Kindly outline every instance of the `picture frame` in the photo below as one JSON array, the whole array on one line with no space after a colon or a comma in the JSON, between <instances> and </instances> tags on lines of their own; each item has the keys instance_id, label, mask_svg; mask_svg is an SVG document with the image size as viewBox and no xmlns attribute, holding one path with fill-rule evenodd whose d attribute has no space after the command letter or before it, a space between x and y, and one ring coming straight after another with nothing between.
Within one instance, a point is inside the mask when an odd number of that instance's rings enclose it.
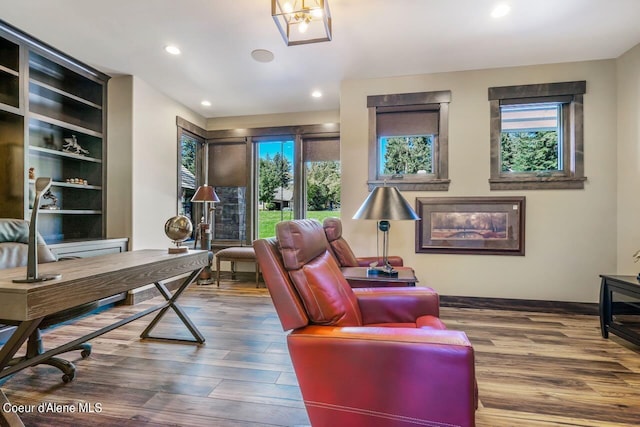
<instances>
[{"instance_id":1,"label":"picture frame","mask_svg":"<svg viewBox=\"0 0 640 427\"><path fill-rule=\"evenodd\" d=\"M418 197L416 201L416 211L422 220L416 221L415 253L479 254L490 255L506 255L525 256L525 197Z\"/></svg>"}]
</instances>

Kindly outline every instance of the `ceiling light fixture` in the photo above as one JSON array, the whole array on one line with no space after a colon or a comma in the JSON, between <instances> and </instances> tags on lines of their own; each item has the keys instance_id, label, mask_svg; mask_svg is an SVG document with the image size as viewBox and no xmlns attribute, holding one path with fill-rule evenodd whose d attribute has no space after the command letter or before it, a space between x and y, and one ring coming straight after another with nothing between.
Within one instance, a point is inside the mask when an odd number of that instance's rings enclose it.
<instances>
[{"instance_id":1,"label":"ceiling light fixture","mask_svg":"<svg viewBox=\"0 0 640 427\"><path fill-rule=\"evenodd\" d=\"M509 13L511 8L510 8L509 4L505 3L501 3L497 5L496 5L492 11L490 15L494 18L500 18L505 16Z\"/></svg>"},{"instance_id":2,"label":"ceiling light fixture","mask_svg":"<svg viewBox=\"0 0 640 427\"><path fill-rule=\"evenodd\" d=\"M305 44L329 41L332 39L331 17L327 0L272 0L272 16L287 46L291 46Z\"/></svg>"},{"instance_id":3,"label":"ceiling light fixture","mask_svg":"<svg viewBox=\"0 0 640 427\"><path fill-rule=\"evenodd\" d=\"M179 48L177 46L173 45L168 45L164 48L167 53L174 55L179 55L181 52Z\"/></svg>"},{"instance_id":4,"label":"ceiling light fixture","mask_svg":"<svg viewBox=\"0 0 640 427\"><path fill-rule=\"evenodd\" d=\"M210 101L206 100L202 100L204 101L201 101L201 105L207 107L211 106L212 105Z\"/></svg>"},{"instance_id":5,"label":"ceiling light fixture","mask_svg":"<svg viewBox=\"0 0 640 427\"><path fill-rule=\"evenodd\" d=\"M319 98L322 97L322 92L318 90L316 90L311 93L311 96L315 98Z\"/></svg>"}]
</instances>

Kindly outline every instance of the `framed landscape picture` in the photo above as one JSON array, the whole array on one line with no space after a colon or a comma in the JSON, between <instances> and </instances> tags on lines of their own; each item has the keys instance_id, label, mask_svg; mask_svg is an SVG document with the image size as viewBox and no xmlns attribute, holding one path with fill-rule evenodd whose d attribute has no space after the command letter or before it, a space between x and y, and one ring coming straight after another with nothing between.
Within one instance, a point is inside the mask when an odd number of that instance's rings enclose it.
<instances>
[{"instance_id":1,"label":"framed landscape picture","mask_svg":"<svg viewBox=\"0 0 640 427\"><path fill-rule=\"evenodd\" d=\"M456 197L434 198L416 198L416 211L422 220L416 221L416 253L446 253L469 254L508 255L524 256L525 252L525 197Z\"/></svg>"}]
</instances>

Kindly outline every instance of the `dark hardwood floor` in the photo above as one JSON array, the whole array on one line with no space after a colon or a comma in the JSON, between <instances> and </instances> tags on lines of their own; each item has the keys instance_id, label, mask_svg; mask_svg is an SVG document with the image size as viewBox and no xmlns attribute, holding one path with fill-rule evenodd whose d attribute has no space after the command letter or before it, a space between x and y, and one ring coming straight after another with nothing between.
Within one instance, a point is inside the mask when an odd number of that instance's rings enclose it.
<instances>
[{"instance_id":1,"label":"dark hardwood floor","mask_svg":"<svg viewBox=\"0 0 640 427\"><path fill-rule=\"evenodd\" d=\"M205 345L171 343L137 338L150 319L141 319L93 340L93 354L83 361L77 352L66 354L78 367L76 380L63 385L59 371L49 367L34 367L18 373L1 387L12 404L28 405L53 402L75 408L76 412L24 413L22 418L26 426L221 426L303 426L309 424L285 345L285 338L266 289L256 289L254 283L225 282L220 286L192 287L184 295L181 303L206 337ZM600 337L598 316L573 315L466 308L443 307L441 316L450 328L464 330L474 344L480 403L476 418L478 426L494 427L533 426L640 426L640 349L614 337L608 341ZM131 307L116 307L46 332L45 341L50 346L102 326L152 304L158 300ZM186 338L188 334L176 318L169 317L156 329L155 334L180 332ZM88 404L95 412L78 413L79 403Z\"/></svg>"}]
</instances>

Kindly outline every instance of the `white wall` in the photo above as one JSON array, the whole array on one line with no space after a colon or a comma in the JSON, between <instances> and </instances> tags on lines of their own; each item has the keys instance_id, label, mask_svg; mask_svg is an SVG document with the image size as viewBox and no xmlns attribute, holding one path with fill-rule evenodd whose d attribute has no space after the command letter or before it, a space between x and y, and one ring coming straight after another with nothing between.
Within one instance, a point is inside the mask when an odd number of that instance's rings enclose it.
<instances>
[{"instance_id":1,"label":"white wall","mask_svg":"<svg viewBox=\"0 0 640 427\"><path fill-rule=\"evenodd\" d=\"M618 131L618 181L617 204L618 233L617 273L636 275L640 270L640 264L633 264L632 256L640 247L640 77L640 43L617 59Z\"/></svg>"},{"instance_id":2,"label":"white wall","mask_svg":"<svg viewBox=\"0 0 640 427\"><path fill-rule=\"evenodd\" d=\"M444 295L492 297L594 302L598 300L599 274L615 272L616 266L616 65L614 60L598 61L376 79L344 81L341 88L341 103L342 215L345 235L357 255L370 255L375 244L375 222L350 219L367 195L368 123L366 101L367 95L374 95L444 90L452 90L449 121L449 159L451 184L448 192L403 192L406 199L414 206L416 197L481 196L526 196L526 256L419 254L414 253L414 223L393 221L390 236L390 254L400 255L415 269L421 285L432 286ZM587 92L584 97L585 173L588 179L583 190L503 191L489 191L488 179L490 174L489 113L488 87L569 81L587 80Z\"/></svg>"},{"instance_id":3,"label":"white wall","mask_svg":"<svg viewBox=\"0 0 640 427\"><path fill-rule=\"evenodd\" d=\"M205 122L204 118L168 97L139 78L127 76L116 79L115 85L109 87L109 116L110 128L108 136L108 156L109 172L108 177L109 207L109 224L108 233L110 237L130 237L130 249L167 248L172 244L164 234L164 222L177 213L177 136L176 115L204 128ZM128 207L131 215L127 218L119 211ZM122 113L116 110L121 106L125 109ZM130 121L121 116L130 115ZM117 163L121 169L115 169ZM111 220L113 214L116 219Z\"/></svg>"}]
</instances>

